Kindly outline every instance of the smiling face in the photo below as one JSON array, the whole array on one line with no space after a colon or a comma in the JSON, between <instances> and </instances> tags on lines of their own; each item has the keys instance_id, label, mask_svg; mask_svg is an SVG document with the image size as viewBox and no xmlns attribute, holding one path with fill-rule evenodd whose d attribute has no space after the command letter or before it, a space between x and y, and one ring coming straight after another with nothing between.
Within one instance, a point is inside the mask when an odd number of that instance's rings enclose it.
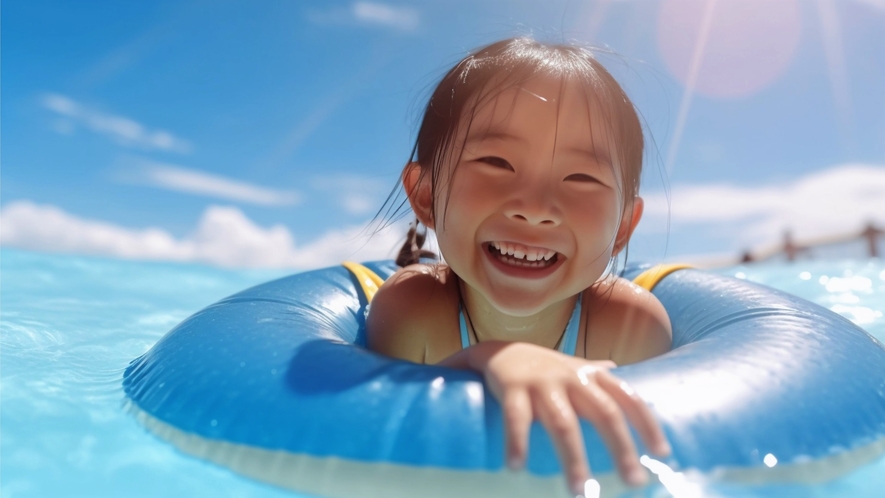
<instances>
[{"instance_id":1,"label":"smiling face","mask_svg":"<svg viewBox=\"0 0 885 498\"><path fill-rule=\"evenodd\" d=\"M453 271L467 284L467 292L477 291L497 310L515 316L527 316L575 295L601 278L613 254L622 248L639 218L634 213L632 200L625 205L620 172L613 164L610 129L589 101L581 85L557 78L539 77L507 90L478 106L469 125L462 124L458 140L463 146L444 167L433 195L428 193L429 176L410 179L408 167L404 178L412 203L424 223L435 229L441 251Z\"/></svg>"}]
</instances>

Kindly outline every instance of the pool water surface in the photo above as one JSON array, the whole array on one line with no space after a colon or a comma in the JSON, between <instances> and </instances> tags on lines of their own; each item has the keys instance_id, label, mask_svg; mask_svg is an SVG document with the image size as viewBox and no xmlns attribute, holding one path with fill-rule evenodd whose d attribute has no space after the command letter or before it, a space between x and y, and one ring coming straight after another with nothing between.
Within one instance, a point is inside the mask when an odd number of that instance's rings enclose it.
<instances>
[{"instance_id":1,"label":"pool water surface","mask_svg":"<svg viewBox=\"0 0 885 498\"><path fill-rule=\"evenodd\" d=\"M186 456L146 432L123 410L122 373L126 366L184 318L217 300L245 288L292 272L288 271L234 271L187 264L136 262L84 257L52 255L4 249L0 253L0 455L0 497L111 497L198 496L260 498L303 496L244 479L224 469ZM882 260L816 261L727 268L717 272L758 282L801 296L847 317L881 341L885 341L885 264ZM698 480L682 492L656 485L626 496L696 496L879 497L885 487L885 457L881 457L834 481L813 485L749 486Z\"/></svg>"}]
</instances>

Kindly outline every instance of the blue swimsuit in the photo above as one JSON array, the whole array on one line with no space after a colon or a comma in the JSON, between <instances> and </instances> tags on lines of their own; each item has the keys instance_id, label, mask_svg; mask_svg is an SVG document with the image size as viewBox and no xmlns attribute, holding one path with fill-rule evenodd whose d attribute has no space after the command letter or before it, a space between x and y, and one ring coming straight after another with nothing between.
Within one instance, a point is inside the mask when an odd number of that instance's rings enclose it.
<instances>
[{"instance_id":1,"label":"blue swimsuit","mask_svg":"<svg viewBox=\"0 0 885 498\"><path fill-rule=\"evenodd\" d=\"M581 315L581 310L582 294L579 294L575 306L564 333L559 342L557 350L563 353L571 356L575 356ZM460 331L462 348L466 348L470 346L470 342L466 320L463 310L463 306L459 306L459 315Z\"/></svg>"}]
</instances>

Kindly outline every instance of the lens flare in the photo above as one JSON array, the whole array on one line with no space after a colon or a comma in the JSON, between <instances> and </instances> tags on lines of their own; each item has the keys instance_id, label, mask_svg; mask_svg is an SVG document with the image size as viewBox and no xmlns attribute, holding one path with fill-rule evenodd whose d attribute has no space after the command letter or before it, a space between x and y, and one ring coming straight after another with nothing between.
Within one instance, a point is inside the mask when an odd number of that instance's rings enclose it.
<instances>
[{"instance_id":1,"label":"lens flare","mask_svg":"<svg viewBox=\"0 0 885 498\"><path fill-rule=\"evenodd\" d=\"M799 44L801 29L799 6L797 0L663 0L658 18L657 37L659 50L668 69L683 84L688 84L695 70L694 87L698 93L715 98L740 98L759 92L777 80L789 65ZM694 68L692 63L699 44L703 43L699 66ZM705 37L704 33L705 15L715 3Z\"/></svg>"}]
</instances>

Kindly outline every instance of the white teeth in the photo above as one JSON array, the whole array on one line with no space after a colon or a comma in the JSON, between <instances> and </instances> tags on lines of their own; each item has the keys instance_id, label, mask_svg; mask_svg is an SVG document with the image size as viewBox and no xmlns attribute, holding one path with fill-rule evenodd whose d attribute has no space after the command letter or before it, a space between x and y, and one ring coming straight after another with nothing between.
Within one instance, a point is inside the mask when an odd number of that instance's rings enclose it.
<instances>
[{"instance_id":1,"label":"white teeth","mask_svg":"<svg viewBox=\"0 0 885 498\"><path fill-rule=\"evenodd\" d=\"M489 244L503 255L512 257L516 259L523 259L529 262L535 262L548 261L556 255L556 251L551 250L525 249L524 246L519 246L504 242L494 241Z\"/></svg>"}]
</instances>

